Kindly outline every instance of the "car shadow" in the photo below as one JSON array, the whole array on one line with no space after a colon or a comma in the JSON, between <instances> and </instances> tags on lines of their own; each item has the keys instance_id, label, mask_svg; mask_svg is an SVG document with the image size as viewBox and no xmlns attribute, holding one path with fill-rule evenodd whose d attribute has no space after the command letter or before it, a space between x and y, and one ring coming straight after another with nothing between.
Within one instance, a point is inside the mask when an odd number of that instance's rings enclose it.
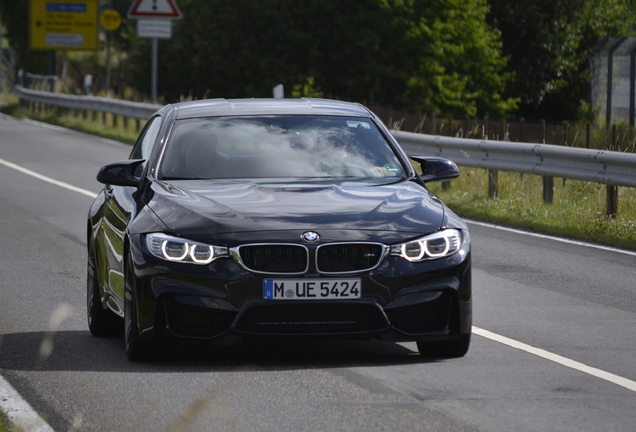
<instances>
[{"instance_id":1,"label":"car shadow","mask_svg":"<svg viewBox=\"0 0 636 432\"><path fill-rule=\"evenodd\" d=\"M108 372L114 371L129 372L168 372L181 371L185 368L194 371L205 371L230 372L239 367L248 367L253 370L314 369L366 366L399 365L441 361L420 357L413 343L413 350L399 344L375 340L369 341L274 341L244 342L229 346L213 346L203 343L180 342L161 352L154 361L141 363L129 361L125 353L123 336L113 337L94 337L87 331L60 331L52 335L46 332L11 333L0 336L0 369L27 371L85 371Z\"/></svg>"}]
</instances>

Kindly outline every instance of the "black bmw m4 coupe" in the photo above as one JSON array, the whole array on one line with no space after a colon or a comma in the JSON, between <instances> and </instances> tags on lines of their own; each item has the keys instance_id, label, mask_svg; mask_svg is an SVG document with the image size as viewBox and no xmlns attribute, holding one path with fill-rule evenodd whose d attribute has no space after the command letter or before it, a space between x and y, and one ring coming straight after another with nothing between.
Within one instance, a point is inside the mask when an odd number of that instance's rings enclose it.
<instances>
[{"instance_id":1,"label":"black bmw m4 coupe","mask_svg":"<svg viewBox=\"0 0 636 432\"><path fill-rule=\"evenodd\" d=\"M422 356L457 357L465 355L470 345L472 313L470 239L466 224L428 190L425 183L455 179L460 174L454 162L435 157L407 156L382 122L361 104L318 99L216 99L166 105L151 117L134 146L129 159L104 165L96 179L105 185L88 212L87 234L88 258L87 295L88 325L93 336L111 335L124 327L126 352L131 361L149 360L174 339L204 340L212 344L232 344L248 339L274 338L415 341Z\"/></svg>"}]
</instances>

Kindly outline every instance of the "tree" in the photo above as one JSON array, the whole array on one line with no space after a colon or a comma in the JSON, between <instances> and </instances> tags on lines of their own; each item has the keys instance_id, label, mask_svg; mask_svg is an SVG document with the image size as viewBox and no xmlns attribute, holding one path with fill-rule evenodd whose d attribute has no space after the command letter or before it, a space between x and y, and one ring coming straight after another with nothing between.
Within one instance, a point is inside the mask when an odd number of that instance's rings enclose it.
<instances>
[{"instance_id":1,"label":"tree","mask_svg":"<svg viewBox=\"0 0 636 432\"><path fill-rule=\"evenodd\" d=\"M554 120L573 120L580 116L581 102L588 99L590 76L588 66L588 55L596 44L605 36L627 36L632 34L636 11L632 0L521 0L513 2L506 0L489 0L491 7L488 19L492 26L501 31L504 55L511 58L506 69L514 75L514 80L508 88L505 95L521 97L519 115L532 118L541 117Z\"/></svg>"},{"instance_id":2,"label":"tree","mask_svg":"<svg viewBox=\"0 0 636 432\"><path fill-rule=\"evenodd\" d=\"M402 57L411 59L412 64L407 79L407 89L404 96L409 102L426 112L476 115L488 113L495 115L503 115L517 107L515 97L503 98L503 91L512 74L503 72L507 60L502 56L499 32L488 27L484 21L489 8L484 0L405 0L392 3L393 12L399 16L404 31L404 52L400 53Z\"/></svg>"},{"instance_id":3,"label":"tree","mask_svg":"<svg viewBox=\"0 0 636 432\"><path fill-rule=\"evenodd\" d=\"M257 3L247 0L219 0L212 2L181 0L179 4L185 18L174 23L172 40L160 42L159 88L168 101L186 97L270 97L275 84L283 83L290 96L292 89L306 84L309 80L326 95L347 99L379 101L432 112L451 112L455 114L471 114L482 113L503 114L514 108L514 99L503 99L502 94L509 75L501 73L505 65L497 32L489 28L484 21L487 10L485 0L411 0L399 1L377 0L264 0ZM138 41L131 52L128 70L138 87L148 90L149 52L148 41Z\"/></svg>"},{"instance_id":4,"label":"tree","mask_svg":"<svg viewBox=\"0 0 636 432\"><path fill-rule=\"evenodd\" d=\"M30 25L29 20L29 2L22 0L0 0L0 22L5 30L5 34L15 52L15 60L17 68L21 68L26 72L41 74L48 74L48 51L34 51L30 50L29 29Z\"/></svg>"}]
</instances>

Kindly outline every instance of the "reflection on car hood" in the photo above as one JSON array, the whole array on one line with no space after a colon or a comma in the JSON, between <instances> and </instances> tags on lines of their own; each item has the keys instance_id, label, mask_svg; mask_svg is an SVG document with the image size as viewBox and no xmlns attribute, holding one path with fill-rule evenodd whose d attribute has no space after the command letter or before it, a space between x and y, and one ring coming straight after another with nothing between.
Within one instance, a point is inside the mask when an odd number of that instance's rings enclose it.
<instances>
[{"instance_id":1,"label":"reflection on car hood","mask_svg":"<svg viewBox=\"0 0 636 432\"><path fill-rule=\"evenodd\" d=\"M284 183L261 184L253 182L219 181L184 181L156 182L153 186L153 195L149 206L171 230L182 235L216 236L220 234L271 231L298 230L316 230L389 232L415 235L429 233L439 229L443 219L443 205L424 188L414 182L402 181L387 185L376 185L359 182L349 182L340 184Z\"/></svg>"}]
</instances>

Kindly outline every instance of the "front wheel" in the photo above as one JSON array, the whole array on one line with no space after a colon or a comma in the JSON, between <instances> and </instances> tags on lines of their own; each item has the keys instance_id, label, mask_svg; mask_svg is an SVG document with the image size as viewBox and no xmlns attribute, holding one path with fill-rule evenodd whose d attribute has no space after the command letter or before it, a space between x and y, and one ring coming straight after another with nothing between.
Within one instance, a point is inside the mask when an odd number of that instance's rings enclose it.
<instances>
[{"instance_id":1,"label":"front wheel","mask_svg":"<svg viewBox=\"0 0 636 432\"><path fill-rule=\"evenodd\" d=\"M433 341L429 342L419 341L417 343L418 350L421 356L426 357L449 358L456 358L465 356L469 349L471 336L470 334L463 334L461 339L440 341Z\"/></svg>"}]
</instances>

